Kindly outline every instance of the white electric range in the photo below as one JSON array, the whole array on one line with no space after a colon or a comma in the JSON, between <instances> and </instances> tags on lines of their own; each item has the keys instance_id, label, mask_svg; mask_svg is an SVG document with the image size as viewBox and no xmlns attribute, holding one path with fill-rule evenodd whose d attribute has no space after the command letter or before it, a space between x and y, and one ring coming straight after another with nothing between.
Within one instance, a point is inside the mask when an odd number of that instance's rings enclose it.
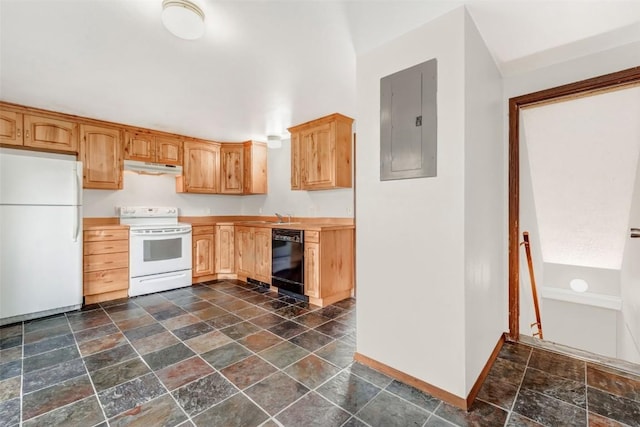
<instances>
[{"instance_id":1,"label":"white electric range","mask_svg":"<svg viewBox=\"0 0 640 427\"><path fill-rule=\"evenodd\" d=\"M129 267L130 271L129 296L135 296L184 287L192 285L192 226L188 224L178 222L178 209L174 207L119 207L120 224L130 225Z\"/></svg>"}]
</instances>

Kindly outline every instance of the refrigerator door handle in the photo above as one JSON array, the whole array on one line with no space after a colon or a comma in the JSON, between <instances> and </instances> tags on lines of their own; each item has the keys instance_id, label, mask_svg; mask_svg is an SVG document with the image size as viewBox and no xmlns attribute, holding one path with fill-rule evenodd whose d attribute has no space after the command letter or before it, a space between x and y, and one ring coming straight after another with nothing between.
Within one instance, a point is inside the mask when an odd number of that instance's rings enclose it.
<instances>
[{"instance_id":1,"label":"refrigerator door handle","mask_svg":"<svg viewBox=\"0 0 640 427\"><path fill-rule=\"evenodd\" d=\"M76 198L76 203L74 217L74 222L73 233L72 238L74 242L78 241L79 234L79 230L80 218L79 219L80 211L80 197L81 197L80 193L81 189L79 179L78 171L74 169L73 172L73 180Z\"/></svg>"}]
</instances>

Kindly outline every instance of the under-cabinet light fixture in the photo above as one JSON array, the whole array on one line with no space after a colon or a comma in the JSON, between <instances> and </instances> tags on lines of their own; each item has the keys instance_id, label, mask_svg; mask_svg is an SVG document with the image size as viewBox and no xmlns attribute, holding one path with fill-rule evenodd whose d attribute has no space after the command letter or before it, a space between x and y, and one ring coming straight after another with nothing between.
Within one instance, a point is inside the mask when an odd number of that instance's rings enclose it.
<instances>
[{"instance_id":1,"label":"under-cabinet light fixture","mask_svg":"<svg viewBox=\"0 0 640 427\"><path fill-rule=\"evenodd\" d=\"M204 20L205 16L201 8L194 3L188 0L163 0L162 5L162 22L167 30L177 37L188 40L194 40L199 38L204 34L205 28Z\"/></svg>"}]
</instances>

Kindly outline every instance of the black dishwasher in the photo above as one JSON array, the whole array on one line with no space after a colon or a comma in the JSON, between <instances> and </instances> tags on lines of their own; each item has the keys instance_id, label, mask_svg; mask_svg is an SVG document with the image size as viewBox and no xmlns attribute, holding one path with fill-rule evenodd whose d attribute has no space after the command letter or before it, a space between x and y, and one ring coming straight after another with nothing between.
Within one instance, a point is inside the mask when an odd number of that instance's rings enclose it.
<instances>
[{"instance_id":1,"label":"black dishwasher","mask_svg":"<svg viewBox=\"0 0 640 427\"><path fill-rule=\"evenodd\" d=\"M280 229L272 229L272 285L278 288L280 293L302 300L309 300L304 295L304 230Z\"/></svg>"}]
</instances>

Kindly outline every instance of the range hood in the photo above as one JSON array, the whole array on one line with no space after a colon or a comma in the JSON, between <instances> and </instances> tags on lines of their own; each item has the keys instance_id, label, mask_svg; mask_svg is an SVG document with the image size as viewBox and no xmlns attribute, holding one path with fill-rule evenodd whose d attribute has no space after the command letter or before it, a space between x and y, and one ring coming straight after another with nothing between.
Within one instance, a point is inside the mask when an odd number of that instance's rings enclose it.
<instances>
[{"instance_id":1,"label":"range hood","mask_svg":"<svg viewBox=\"0 0 640 427\"><path fill-rule=\"evenodd\" d=\"M182 166L168 165L148 162L129 160L124 160L124 170L127 170L145 174L151 174L158 175L163 174L182 175Z\"/></svg>"}]
</instances>

